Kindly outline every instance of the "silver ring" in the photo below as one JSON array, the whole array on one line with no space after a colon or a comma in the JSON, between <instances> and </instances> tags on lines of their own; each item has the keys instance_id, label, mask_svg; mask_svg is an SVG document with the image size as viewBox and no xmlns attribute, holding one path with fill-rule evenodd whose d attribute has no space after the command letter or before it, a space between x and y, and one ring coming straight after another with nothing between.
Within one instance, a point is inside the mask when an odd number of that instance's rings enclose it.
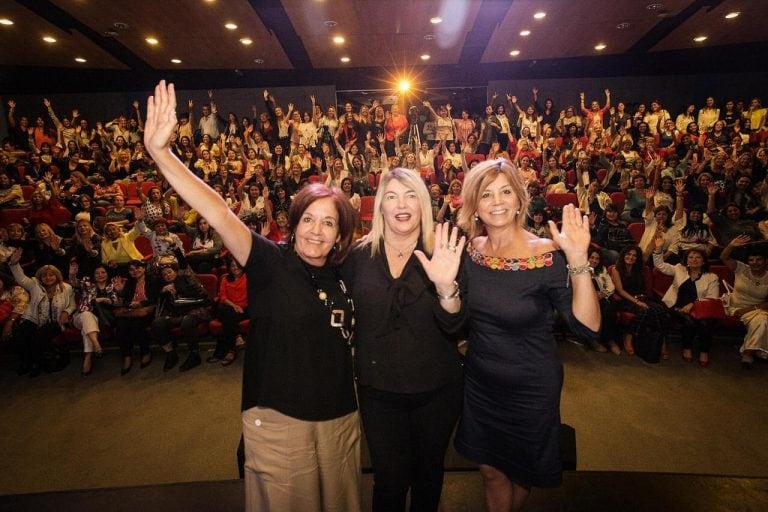
<instances>
[{"instance_id":1,"label":"silver ring","mask_svg":"<svg viewBox=\"0 0 768 512\"><path fill-rule=\"evenodd\" d=\"M457 250L457 246L453 245L455 246L449 246L448 249L453 252L456 252Z\"/></svg>"}]
</instances>

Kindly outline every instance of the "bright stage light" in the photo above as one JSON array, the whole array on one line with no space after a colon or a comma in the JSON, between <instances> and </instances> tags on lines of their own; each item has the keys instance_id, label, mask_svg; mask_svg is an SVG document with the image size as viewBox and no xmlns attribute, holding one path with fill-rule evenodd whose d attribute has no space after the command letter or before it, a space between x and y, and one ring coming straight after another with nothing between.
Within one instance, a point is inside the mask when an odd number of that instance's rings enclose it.
<instances>
[{"instance_id":1,"label":"bright stage light","mask_svg":"<svg viewBox=\"0 0 768 512\"><path fill-rule=\"evenodd\" d=\"M406 92L410 90L411 85L409 81L407 80L401 80L398 84L398 89L402 92Z\"/></svg>"}]
</instances>

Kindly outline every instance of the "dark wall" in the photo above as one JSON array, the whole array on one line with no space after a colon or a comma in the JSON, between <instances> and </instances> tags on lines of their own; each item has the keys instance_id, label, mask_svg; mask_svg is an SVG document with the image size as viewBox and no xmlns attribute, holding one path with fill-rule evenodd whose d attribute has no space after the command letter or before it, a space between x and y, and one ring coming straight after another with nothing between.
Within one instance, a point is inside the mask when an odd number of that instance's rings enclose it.
<instances>
[{"instance_id":1,"label":"dark wall","mask_svg":"<svg viewBox=\"0 0 768 512\"><path fill-rule=\"evenodd\" d=\"M88 120L93 128L96 120L110 120L120 115L129 115L132 110L131 103L138 99L143 118L146 114L146 101L152 91L53 94L48 97L51 101L59 118L71 115L71 110L78 107L81 116ZM256 105L259 112L264 112L263 89L231 89L215 89L214 98L221 115L226 119L227 113L231 111L240 116L252 116L252 105ZM284 109L289 102L293 102L298 110L309 110L311 106L309 96L313 93L324 110L327 106L336 102L335 86L323 86L279 87L268 89ZM43 103L43 95L30 95L3 96L1 100L6 109L8 99L12 98L17 102L16 117L27 115L33 123L36 116L43 116L47 123L49 118ZM208 102L207 90L178 90L177 95L179 104L176 111L180 114L187 111L187 99L193 99L195 115L199 117L201 104ZM8 133L4 115L0 125L0 137Z\"/></svg>"},{"instance_id":2,"label":"dark wall","mask_svg":"<svg viewBox=\"0 0 768 512\"><path fill-rule=\"evenodd\" d=\"M720 105L728 98L747 100L765 93L764 84L768 83L768 71L730 74L720 73L685 75L618 76L567 78L524 78L483 82L479 76L474 77L475 82L487 83L488 97L496 90L503 100L506 93L516 94L523 108L531 102L531 87L539 87L541 103L550 96L559 110L568 105L578 106L580 91L585 91L587 103L596 98L603 104L605 87L611 89L613 102L636 103L659 99L664 107L675 117L683 105L692 102L700 107L707 96L713 95ZM83 116L91 121L95 119L112 119L118 115L130 113L132 100L139 100L143 114L146 108L146 100L150 90L129 92L82 93L53 94L49 96L60 116L78 107ZM263 110L263 88L221 88L214 92L222 116L231 110L238 115L251 115L251 105L256 104L259 111ZM314 93L323 108L336 102L336 88L332 85L308 86L269 88L283 107L292 102L301 110L310 108L309 95ZM43 94L12 95L17 102L17 115L42 116L48 119L42 103ZM186 112L186 99L195 100L197 114L202 103L207 101L206 90L186 89L178 92L180 104L178 112ZM0 122L0 137L7 133L4 114ZM4 108L10 96L1 97ZM762 97L763 103L768 103L768 97Z\"/></svg>"},{"instance_id":3,"label":"dark wall","mask_svg":"<svg viewBox=\"0 0 768 512\"><path fill-rule=\"evenodd\" d=\"M757 72L753 73L684 75L604 77L596 78L495 80L488 83L488 100L496 90L499 94L497 101L506 101L505 94L509 93L517 96L522 109L532 102L531 89L535 86L539 88L540 105L548 97L553 99L558 111L569 105L579 108L579 92L585 91L587 107L592 100L597 99L602 106L604 102L604 89L611 89L612 102L615 106L616 102L635 103L648 103L654 99L660 100L663 107L667 109L673 117L680 113L682 106L693 103L700 109L707 96L714 96L718 105L722 106L726 99L744 99L748 104L749 98L766 94L765 85L768 81L768 72ZM768 97L763 97L763 105L768 101Z\"/></svg>"}]
</instances>

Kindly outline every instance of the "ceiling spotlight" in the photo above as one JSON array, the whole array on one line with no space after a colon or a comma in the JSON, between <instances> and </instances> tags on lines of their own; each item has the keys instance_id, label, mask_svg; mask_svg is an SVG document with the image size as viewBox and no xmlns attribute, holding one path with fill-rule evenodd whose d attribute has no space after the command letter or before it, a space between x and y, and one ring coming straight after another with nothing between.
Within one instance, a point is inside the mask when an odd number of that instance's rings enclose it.
<instances>
[{"instance_id":1,"label":"ceiling spotlight","mask_svg":"<svg viewBox=\"0 0 768 512\"><path fill-rule=\"evenodd\" d=\"M4 25L9 26L14 24L15 23L11 20L6 18L2 18L1 20L0 18L0 25Z\"/></svg>"},{"instance_id":2,"label":"ceiling spotlight","mask_svg":"<svg viewBox=\"0 0 768 512\"><path fill-rule=\"evenodd\" d=\"M662 3L651 3L646 6L646 9L652 11L657 11L664 10L666 6Z\"/></svg>"},{"instance_id":3,"label":"ceiling spotlight","mask_svg":"<svg viewBox=\"0 0 768 512\"><path fill-rule=\"evenodd\" d=\"M264 64L264 59L260 58L256 58L255 60L254 58L254 63L257 64Z\"/></svg>"},{"instance_id":4,"label":"ceiling spotlight","mask_svg":"<svg viewBox=\"0 0 768 512\"><path fill-rule=\"evenodd\" d=\"M421 60L426 61L430 59L432 57L428 54L422 54L420 57Z\"/></svg>"},{"instance_id":5,"label":"ceiling spotlight","mask_svg":"<svg viewBox=\"0 0 768 512\"><path fill-rule=\"evenodd\" d=\"M443 21L441 17L434 17L430 18L430 23L434 24L438 24L442 22Z\"/></svg>"},{"instance_id":6,"label":"ceiling spotlight","mask_svg":"<svg viewBox=\"0 0 768 512\"><path fill-rule=\"evenodd\" d=\"M531 33L531 31L529 30L524 30L520 32L519 35L525 37L530 35Z\"/></svg>"},{"instance_id":7,"label":"ceiling spotlight","mask_svg":"<svg viewBox=\"0 0 768 512\"><path fill-rule=\"evenodd\" d=\"M76 57L74 60L79 63L83 63L87 62L85 58L80 57Z\"/></svg>"},{"instance_id":8,"label":"ceiling spotlight","mask_svg":"<svg viewBox=\"0 0 768 512\"><path fill-rule=\"evenodd\" d=\"M727 19L732 19L738 17L740 14L740 12L731 12L723 16Z\"/></svg>"},{"instance_id":9,"label":"ceiling spotlight","mask_svg":"<svg viewBox=\"0 0 768 512\"><path fill-rule=\"evenodd\" d=\"M160 42L159 41L157 38L153 37L148 37L144 40L149 44L152 45L156 45Z\"/></svg>"},{"instance_id":10,"label":"ceiling spotlight","mask_svg":"<svg viewBox=\"0 0 768 512\"><path fill-rule=\"evenodd\" d=\"M117 30L125 30L129 28L129 26L127 23L118 21L113 23L113 27Z\"/></svg>"},{"instance_id":11,"label":"ceiling spotlight","mask_svg":"<svg viewBox=\"0 0 768 512\"><path fill-rule=\"evenodd\" d=\"M536 19L542 19L546 17L546 12L541 11L536 13L535 13L533 17Z\"/></svg>"},{"instance_id":12,"label":"ceiling spotlight","mask_svg":"<svg viewBox=\"0 0 768 512\"><path fill-rule=\"evenodd\" d=\"M170 59L170 62L176 64L181 64L182 62L182 60L177 58L174 58Z\"/></svg>"},{"instance_id":13,"label":"ceiling spotlight","mask_svg":"<svg viewBox=\"0 0 768 512\"><path fill-rule=\"evenodd\" d=\"M58 41L53 37L49 36L45 36L41 39L44 41L48 43L55 43Z\"/></svg>"},{"instance_id":14,"label":"ceiling spotlight","mask_svg":"<svg viewBox=\"0 0 768 512\"><path fill-rule=\"evenodd\" d=\"M616 25L616 29L623 30L630 28L631 24L630 22L621 22Z\"/></svg>"},{"instance_id":15,"label":"ceiling spotlight","mask_svg":"<svg viewBox=\"0 0 768 512\"><path fill-rule=\"evenodd\" d=\"M248 45L252 44L252 39L247 37L244 37L239 40L241 43L242 44L247 46Z\"/></svg>"},{"instance_id":16,"label":"ceiling spotlight","mask_svg":"<svg viewBox=\"0 0 768 512\"><path fill-rule=\"evenodd\" d=\"M513 50L509 52L512 57L520 55L520 50Z\"/></svg>"},{"instance_id":17,"label":"ceiling spotlight","mask_svg":"<svg viewBox=\"0 0 768 512\"><path fill-rule=\"evenodd\" d=\"M338 23L336 21L330 20L328 20L323 22L324 26L331 28L336 27Z\"/></svg>"},{"instance_id":18,"label":"ceiling spotlight","mask_svg":"<svg viewBox=\"0 0 768 512\"><path fill-rule=\"evenodd\" d=\"M226 29L231 30L236 30L238 27L235 23L229 22L224 25Z\"/></svg>"},{"instance_id":19,"label":"ceiling spotlight","mask_svg":"<svg viewBox=\"0 0 768 512\"><path fill-rule=\"evenodd\" d=\"M434 40L435 38L436 37L432 34L426 34L424 37L425 40Z\"/></svg>"},{"instance_id":20,"label":"ceiling spotlight","mask_svg":"<svg viewBox=\"0 0 768 512\"><path fill-rule=\"evenodd\" d=\"M345 38L342 36L337 36L333 37L333 43L338 44L342 44L345 42Z\"/></svg>"},{"instance_id":21,"label":"ceiling spotlight","mask_svg":"<svg viewBox=\"0 0 768 512\"><path fill-rule=\"evenodd\" d=\"M411 85L409 81L407 80L401 80L398 84L398 89L402 92L406 92L410 90Z\"/></svg>"},{"instance_id":22,"label":"ceiling spotlight","mask_svg":"<svg viewBox=\"0 0 768 512\"><path fill-rule=\"evenodd\" d=\"M351 59L347 56L343 56L345 57L341 57L340 60L343 63L349 63Z\"/></svg>"},{"instance_id":23,"label":"ceiling spotlight","mask_svg":"<svg viewBox=\"0 0 768 512\"><path fill-rule=\"evenodd\" d=\"M594 46L594 48L595 50L600 51L604 50L607 46L607 45L603 43L600 43Z\"/></svg>"},{"instance_id":24,"label":"ceiling spotlight","mask_svg":"<svg viewBox=\"0 0 768 512\"><path fill-rule=\"evenodd\" d=\"M694 38L693 37L693 41L698 42L702 42L706 40L707 38L707 36L701 35L703 36L698 36Z\"/></svg>"}]
</instances>

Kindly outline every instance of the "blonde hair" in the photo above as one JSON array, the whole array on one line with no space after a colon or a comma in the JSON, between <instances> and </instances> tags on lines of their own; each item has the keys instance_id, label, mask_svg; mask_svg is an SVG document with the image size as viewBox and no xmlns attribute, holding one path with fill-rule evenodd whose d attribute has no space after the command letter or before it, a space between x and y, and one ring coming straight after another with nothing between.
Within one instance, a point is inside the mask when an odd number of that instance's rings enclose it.
<instances>
[{"instance_id":1,"label":"blonde hair","mask_svg":"<svg viewBox=\"0 0 768 512\"><path fill-rule=\"evenodd\" d=\"M430 196L425 184L418 173L405 168L398 167L383 175L379 184L374 203L372 229L363 245L370 244L371 258L379 253L380 244L384 238L384 231L385 223L382 211L382 203L386 188L390 181L395 180L414 191L417 195L421 212L421 243L425 253L431 254L434 244L433 222Z\"/></svg>"},{"instance_id":2,"label":"blonde hair","mask_svg":"<svg viewBox=\"0 0 768 512\"><path fill-rule=\"evenodd\" d=\"M89 239L96 233L89 219L90 218L81 217L83 218L77 218L76 222L76 226L83 223L87 224L89 233L85 237L81 236L77 229L75 230L73 238L82 243L86 237ZM79 217L82 214L78 214Z\"/></svg>"},{"instance_id":3,"label":"blonde hair","mask_svg":"<svg viewBox=\"0 0 768 512\"><path fill-rule=\"evenodd\" d=\"M45 274L52 273L56 276L57 280L56 286L61 290L63 290L63 285L64 281L63 276L60 270L56 266L48 264L50 265L44 265L37 270L35 274L35 277L42 287L42 276Z\"/></svg>"},{"instance_id":4,"label":"blonde hair","mask_svg":"<svg viewBox=\"0 0 768 512\"><path fill-rule=\"evenodd\" d=\"M519 227L524 227L527 216L529 197L526 189L516 167L509 161L505 159L495 159L482 162L473 168L465 177L462 192L463 206L459 212L457 222L458 226L466 232L469 240L481 234L483 230L482 222L476 216L478 206L482 192L500 175L504 175L507 179L519 202L519 212L516 217L516 221Z\"/></svg>"}]
</instances>

